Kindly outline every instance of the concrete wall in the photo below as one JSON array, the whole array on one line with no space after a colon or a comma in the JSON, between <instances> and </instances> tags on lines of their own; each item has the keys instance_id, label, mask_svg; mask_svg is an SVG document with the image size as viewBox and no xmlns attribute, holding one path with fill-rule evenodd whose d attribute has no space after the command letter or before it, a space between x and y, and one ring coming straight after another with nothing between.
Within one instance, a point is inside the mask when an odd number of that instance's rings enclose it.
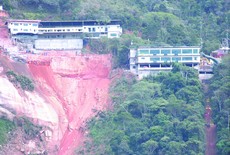
<instances>
[{"instance_id":1,"label":"concrete wall","mask_svg":"<svg viewBox=\"0 0 230 155\"><path fill-rule=\"evenodd\" d=\"M38 49L48 50L53 49L62 50L60 49L65 50L76 49L82 49L83 47L83 40L81 39L37 39L39 40L35 40L35 48Z\"/></svg>"}]
</instances>

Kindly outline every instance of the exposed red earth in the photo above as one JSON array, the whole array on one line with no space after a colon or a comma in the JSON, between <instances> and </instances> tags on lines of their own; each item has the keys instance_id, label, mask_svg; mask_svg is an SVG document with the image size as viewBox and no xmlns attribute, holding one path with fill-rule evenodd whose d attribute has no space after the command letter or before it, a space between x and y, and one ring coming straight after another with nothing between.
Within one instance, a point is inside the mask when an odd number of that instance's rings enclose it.
<instances>
[{"instance_id":1,"label":"exposed red earth","mask_svg":"<svg viewBox=\"0 0 230 155\"><path fill-rule=\"evenodd\" d=\"M205 118L206 127L205 128L206 138L206 142L205 155L216 155L216 125L214 125L211 121L211 115L212 111L210 106L209 103L206 107Z\"/></svg>"},{"instance_id":2,"label":"exposed red earth","mask_svg":"<svg viewBox=\"0 0 230 155\"><path fill-rule=\"evenodd\" d=\"M59 150L58 154L69 154L82 142L84 134L84 126L86 121L95 114L94 111L103 110L107 109L108 103L108 90L110 82L109 78L109 74L111 69L111 55L83 55L79 56L69 57L65 56L61 57L57 56L53 56L50 60L50 65L39 65L32 63L29 64L29 68L36 82L39 86L39 89L48 100L50 100L50 105L51 103L54 108L57 104L61 104L61 108L64 109L65 113L60 113L57 108L56 111L59 116L59 131L57 131L61 139ZM56 98L59 103L52 102L52 98ZM42 56L41 59L36 61L43 61ZM47 62L47 58L45 61Z\"/></svg>"},{"instance_id":3,"label":"exposed red earth","mask_svg":"<svg viewBox=\"0 0 230 155\"><path fill-rule=\"evenodd\" d=\"M45 134L47 138L47 146L48 154L71 155L77 147L81 145L84 140L84 136L87 131L85 129L85 125L88 120L95 115L97 111L105 110L109 107L108 96L110 81L109 75L111 70L111 55L98 55L94 54L80 55L76 55L74 51L44 51L43 54L28 54L16 51L18 55L22 56L26 59L27 63L23 63L15 62L7 56L2 53L0 56L0 70L0 99L4 102L5 106L15 110L16 114L10 113L7 109L3 109L5 113L8 112L10 118L21 116L25 116L31 119L34 123L42 126L46 126L46 130L40 132ZM17 73L29 76L35 82L35 91L31 93L29 92L23 92L10 83L4 73L8 70L13 70ZM8 49L17 49L12 43L8 34L7 28L3 26L3 21L0 17L0 44L2 52ZM20 152L14 153L12 154L20 154Z\"/></svg>"}]
</instances>

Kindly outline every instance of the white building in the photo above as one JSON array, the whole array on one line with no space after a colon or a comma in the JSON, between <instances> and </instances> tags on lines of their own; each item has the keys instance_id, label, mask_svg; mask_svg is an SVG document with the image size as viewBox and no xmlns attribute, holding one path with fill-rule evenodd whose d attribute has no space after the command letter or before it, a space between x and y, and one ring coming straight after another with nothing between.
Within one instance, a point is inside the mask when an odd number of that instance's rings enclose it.
<instances>
[{"instance_id":1,"label":"white building","mask_svg":"<svg viewBox=\"0 0 230 155\"><path fill-rule=\"evenodd\" d=\"M40 20L8 20L7 25L8 23L8 28L10 33L13 35L21 33L28 34L38 34L38 28Z\"/></svg>"},{"instance_id":2,"label":"white building","mask_svg":"<svg viewBox=\"0 0 230 155\"><path fill-rule=\"evenodd\" d=\"M107 36L109 38L118 38L120 37L122 33L122 29L120 25L120 21L115 20L105 24L106 23L95 21L50 21L30 20L8 20L8 23L7 21L9 31L12 35L21 34L27 34L40 35L41 37L48 38L80 38L80 37L87 38L99 38L103 36Z\"/></svg>"},{"instance_id":3,"label":"white building","mask_svg":"<svg viewBox=\"0 0 230 155\"><path fill-rule=\"evenodd\" d=\"M138 47L140 48L130 50L130 71L138 76L140 79L150 74L156 74L161 71L171 71L173 62L178 62L186 65L187 66L194 67L198 68L198 66L200 62L200 48L198 47L164 47L160 48L142 47Z\"/></svg>"}]
</instances>

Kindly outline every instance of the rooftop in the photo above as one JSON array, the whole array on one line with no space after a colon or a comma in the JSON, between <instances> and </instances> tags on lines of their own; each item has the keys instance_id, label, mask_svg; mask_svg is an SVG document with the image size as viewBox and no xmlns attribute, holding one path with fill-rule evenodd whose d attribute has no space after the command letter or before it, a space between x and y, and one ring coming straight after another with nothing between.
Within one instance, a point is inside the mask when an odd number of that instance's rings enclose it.
<instances>
[{"instance_id":1,"label":"rooftop","mask_svg":"<svg viewBox=\"0 0 230 155\"><path fill-rule=\"evenodd\" d=\"M42 21L40 20L30 20L16 19L10 19L6 22L31 22L38 23Z\"/></svg>"}]
</instances>

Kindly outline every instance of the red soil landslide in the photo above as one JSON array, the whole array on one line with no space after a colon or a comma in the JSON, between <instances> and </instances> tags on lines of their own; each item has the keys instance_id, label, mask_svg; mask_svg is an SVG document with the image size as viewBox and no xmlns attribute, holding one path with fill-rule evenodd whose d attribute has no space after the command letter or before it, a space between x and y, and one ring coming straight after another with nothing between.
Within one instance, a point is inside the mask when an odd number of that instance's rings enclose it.
<instances>
[{"instance_id":1,"label":"red soil landslide","mask_svg":"<svg viewBox=\"0 0 230 155\"><path fill-rule=\"evenodd\" d=\"M206 125L205 129L206 137L206 142L205 155L216 155L216 125L214 125L211 121L211 108L208 104L206 107L205 118Z\"/></svg>"},{"instance_id":2,"label":"red soil landslide","mask_svg":"<svg viewBox=\"0 0 230 155\"><path fill-rule=\"evenodd\" d=\"M108 91L110 82L109 75L111 68L111 55L80 55L78 56L45 56L35 57L31 56L28 66L33 76L37 86L39 86L37 91L40 91L54 108L59 116L59 127L57 131L53 131L53 138L50 142L50 147L58 146L58 152L50 152L50 154L68 155L73 153L74 149L82 144L85 131L84 126L88 119L95 115L95 111L104 110L108 107Z\"/></svg>"}]
</instances>

